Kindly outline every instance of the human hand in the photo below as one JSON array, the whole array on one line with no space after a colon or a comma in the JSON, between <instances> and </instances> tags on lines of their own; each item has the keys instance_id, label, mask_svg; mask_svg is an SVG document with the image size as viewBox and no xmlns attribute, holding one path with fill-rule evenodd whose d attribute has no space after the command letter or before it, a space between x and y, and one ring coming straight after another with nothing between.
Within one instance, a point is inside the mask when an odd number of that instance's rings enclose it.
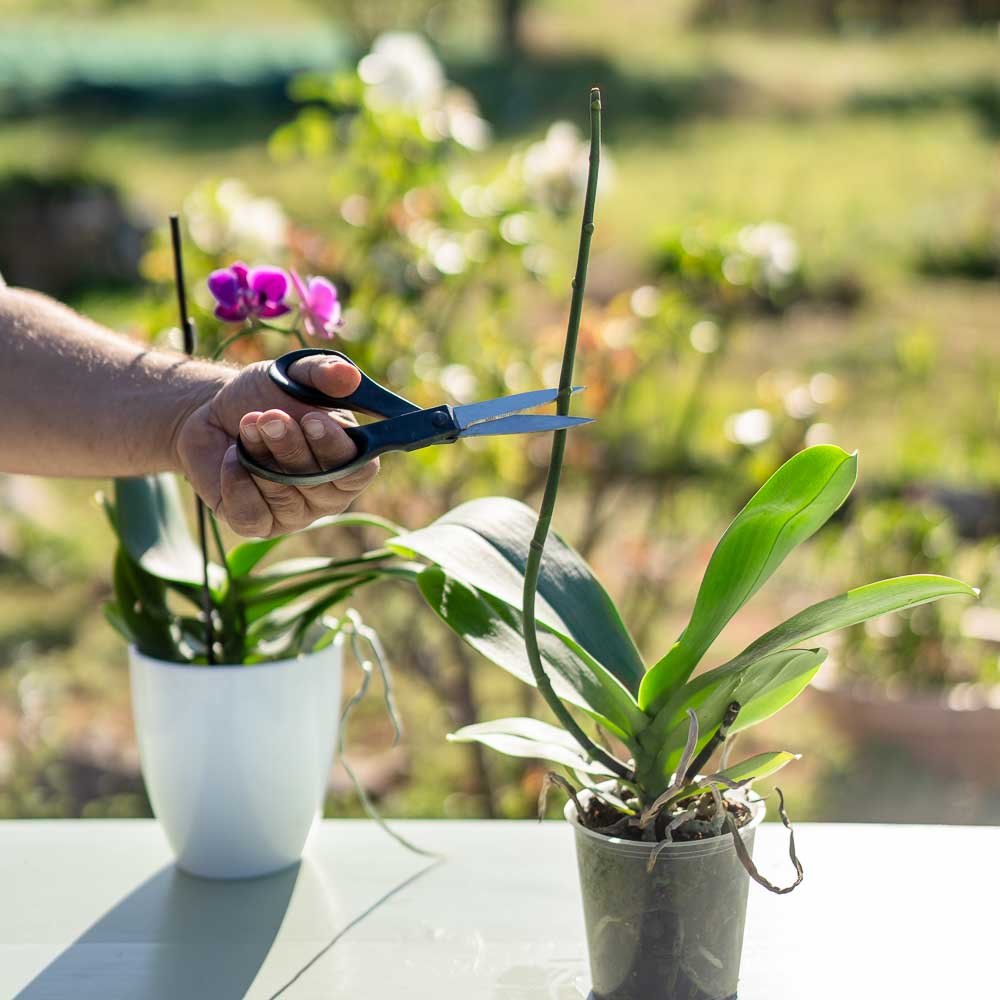
<instances>
[{"instance_id":1,"label":"human hand","mask_svg":"<svg viewBox=\"0 0 1000 1000\"><path fill-rule=\"evenodd\" d=\"M267 376L267 361L245 367L220 387L213 397L197 406L179 425L174 446L178 466L211 510L242 536L271 537L303 529L319 517L343 512L368 485L379 471L377 459L342 480L313 487L297 487L278 484L253 476L239 463L236 446L237 436L255 459L293 473L310 472L342 464L355 456L356 448L342 427L355 423L352 413L316 409L286 396ZM359 369L340 359L314 355L297 361L289 371L296 379L334 397L348 396L360 383Z\"/></svg>"}]
</instances>

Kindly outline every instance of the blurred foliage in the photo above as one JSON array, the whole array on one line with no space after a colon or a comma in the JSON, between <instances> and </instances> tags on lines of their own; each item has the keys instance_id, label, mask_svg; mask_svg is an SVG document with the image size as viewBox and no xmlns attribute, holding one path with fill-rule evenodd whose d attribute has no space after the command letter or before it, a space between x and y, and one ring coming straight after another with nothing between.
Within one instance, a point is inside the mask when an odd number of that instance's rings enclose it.
<instances>
[{"instance_id":1,"label":"blurred foliage","mask_svg":"<svg viewBox=\"0 0 1000 1000\"><path fill-rule=\"evenodd\" d=\"M919 249L916 259L916 267L919 272L934 278L955 278L980 281L994 281L1000 278L1000 201L975 217L965 220L950 232L938 234Z\"/></svg>"},{"instance_id":2,"label":"blurred foliage","mask_svg":"<svg viewBox=\"0 0 1000 1000\"><path fill-rule=\"evenodd\" d=\"M725 319L731 319L755 310L779 313L802 301L848 306L855 306L863 295L860 281L849 274L819 282L809 276L803 265L801 249L793 229L782 222L764 221L719 235L711 224L691 226L671 232L662 238L655 252L654 265L661 273L672 276L689 296Z\"/></svg>"},{"instance_id":3,"label":"blurred foliage","mask_svg":"<svg viewBox=\"0 0 1000 1000\"><path fill-rule=\"evenodd\" d=\"M928 604L845 630L837 644L837 675L847 682L862 680L894 693L917 690L945 691L959 683L997 684L1000 680L1000 670L996 653L980 642L965 637L962 625L970 610L941 603ZM828 557L835 551L838 569L852 565L878 579L913 573L964 573L980 587L988 589L994 571L995 549L993 543L963 546L947 513L933 505L895 500L867 501L824 551Z\"/></svg>"},{"instance_id":4,"label":"blurred foliage","mask_svg":"<svg viewBox=\"0 0 1000 1000\"><path fill-rule=\"evenodd\" d=\"M989 24L1000 18L1000 2L996 0L882 0L770 0L699 0L693 12L694 19L702 24L741 23L784 30L807 27L846 31L892 30L921 25Z\"/></svg>"},{"instance_id":5,"label":"blurred foliage","mask_svg":"<svg viewBox=\"0 0 1000 1000\"><path fill-rule=\"evenodd\" d=\"M42 176L20 171L0 178L0 215L5 220L0 228L0 272L8 283L22 285L58 296L70 296L86 288L133 287L138 284L138 260L145 242L146 227L132 218L115 184L80 171L62 172L54 171Z\"/></svg>"},{"instance_id":6,"label":"blurred foliage","mask_svg":"<svg viewBox=\"0 0 1000 1000\"><path fill-rule=\"evenodd\" d=\"M219 263L271 261L333 278L350 306L343 348L380 379L421 402L481 398L550 383L563 332L579 192L571 125L545 132L553 108L579 110L579 93L597 79L604 84L614 184L601 192L590 289L581 338L580 411L600 418L573 446L559 527L595 564L648 650L673 639L695 588L715 524L803 442L861 446L867 485L939 478L986 499L1000 483L1000 358L992 332L1000 302L994 282L941 282L921 261L951 245L975 245L995 185L997 81L995 32L945 31L824 35L746 32L728 23L690 32L682 24L688 6L625 1L615 18L594 1L540 0L527 8L527 53L518 73L487 47L493 31L488 4L474 4L434 28L445 70L416 55L401 77L369 62L370 81L348 70L348 47L319 6L250 3L237 29L213 3L126 5L97 21L4 24L0 89L22 112L3 121L0 170L47 172L65 165L114 180L131 203L158 220L184 200L192 289L205 353L217 343L207 293L194 283ZM21 494L0 499L0 803L2 815L141 814L147 807L137 780L121 643L99 618L112 542L86 486L13 480ZM444 744L443 733L486 717L543 713L533 696L461 652L403 589L383 584L357 604L381 630L396 669L408 732L404 754L375 784L386 815L531 816L542 770ZM534 500L545 448L485 441L390 459L359 505L415 527L464 497L500 492ZM802 746L811 755L788 780L808 818L892 818L880 804L909 764L884 775L866 762L863 792L848 805L827 786L852 774L855 751L807 709L763 734L768 743ZM180 346L162 233L142 261L148 294L91 288L74 299L86 313L162 344ZM799 253L790 284L730 283L721 267L746 228L779 222ZM797 611L818 574L856 579L878 550L848 521L852 542L789 568L792 584L768 600ZM987 550L957 539L955 573L990 585ZM355 728L359 765L387 742L382 720L362 710ZM997 819L996 804L963 787L952 815L966 821ZM358 540L320 532L296 554L351 555ZM379 105L400 78L434 99L420 108ZM302 113L270 136L289 111L284 81L297 69L315 70L293 87ZM676 244L692 231L709 247L709 264L680 257ZM278 339L237 345L234 363L279 352ZM962 643L961 677L976 673L979 653ZM939 802L944 786L924 774L922 802ZM335 815L354 808L338 785L328 805ZM937 819L913 805L908 819ZM490 119L494 142L478 147Z\"/></svg>"}]
</instances>

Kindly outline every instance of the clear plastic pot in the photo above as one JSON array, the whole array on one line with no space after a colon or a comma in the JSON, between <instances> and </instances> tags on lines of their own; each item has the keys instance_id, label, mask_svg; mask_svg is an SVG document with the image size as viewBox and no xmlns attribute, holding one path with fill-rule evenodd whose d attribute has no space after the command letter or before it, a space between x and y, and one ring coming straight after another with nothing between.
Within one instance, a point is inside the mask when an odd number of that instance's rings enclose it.
<instances>
[{"instance_id":1,"label":"clear plastic pot","mask_svg":"<svg viewBox=\"0 0 1000 1000\"><path fill-rule=\"evenodd\" d=\"M650 856L658 845L610 838L584 828L577 820L575 806L569 801L564 815L574 828L590 961L594 1000L727 1000L736 996L744 931L749 879L735 852L731 833L706 840L674 843L661 850L651 873L647 871ZM766 813L762 802L752 802L753 819L740 831L748 850L752 853L755 831Z\"/></svg>"}]
</instances>

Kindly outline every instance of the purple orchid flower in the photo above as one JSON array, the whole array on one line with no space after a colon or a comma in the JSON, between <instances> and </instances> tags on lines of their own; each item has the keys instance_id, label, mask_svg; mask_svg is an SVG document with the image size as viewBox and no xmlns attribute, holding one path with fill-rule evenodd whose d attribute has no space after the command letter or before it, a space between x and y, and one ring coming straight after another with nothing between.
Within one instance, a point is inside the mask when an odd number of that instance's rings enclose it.
<instances>
[{"instance_id":1,"label":"purple orchid flower","mask_svg":"<svg viewBox=\"0 0 1000 1000\"><path fill-rule=\"evenodd\" d=\"M288 290L288 277L283 270L273 267L263 267L249 268L240 261L227 268L213 271L208 279L208 287L217 302L215 316L220 320L235 323L250 319L268 319L287 314L291 308L283 302Z\"/></svg>"},{"instance_id":2,"label":"purple orchid flower","mask_svg":"<svg viewBox=\"0 0 1000 1000\"><path fill-rule=\"evenodd\" d=\"M291 279L301 303L301 314L303 325L307 334L313 337L332 338L336 329L342 325L341 307L335 286L327 278L314 276L309 278L306 284L293 268L291 272Z\"/></svg>"}]
</instances>

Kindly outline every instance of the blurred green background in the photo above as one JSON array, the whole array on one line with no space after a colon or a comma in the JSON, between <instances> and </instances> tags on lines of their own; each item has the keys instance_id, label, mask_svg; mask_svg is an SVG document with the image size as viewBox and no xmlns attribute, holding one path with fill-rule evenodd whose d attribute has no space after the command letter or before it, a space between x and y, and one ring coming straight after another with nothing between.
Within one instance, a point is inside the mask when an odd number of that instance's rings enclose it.
<instances>
[{"instance_id":1,"label":"blurred green background","mask_svg":"<svg viewBox=\"0 0 1000 1000\"><path fill-rule=\"evenodd\" d=\"M578 368L594 430L573 438L556 525L598 568L648 657L658 658L682 628L711 547L730 517L779 462L806 444L829 441L861 452L861 481L851 505L737 619L710 664L801 606L869 579L925 569L954 574L984 588L978 607L934 606L855 630L837 640L818 689L747 737L744 749L786 747L805 756L781 776L794 818L890 822L1000 822L1000 588L996 584L1000 530L1000 48L996 0L954 2L715 0L579 0L206 2L0 0L0 270L9 282L43 289L120 331L167 346L177 344L164 231L167 212L183 211L200 336L207 349L221 336L199 281L211 268L238 258L330 275L349 304L344 347L371 373L421 402L465 401L551 382L561 347L578 227L589 85L604 89L606 160ZM0 817L148 815L131 727L125 650L97 610L108 593L112 539L91 496L103 484L0 477ZM408 590L389 583L361 594L356 604L382 635L394 668L407 735L397 749L376 703L352 721L349 758L389 816L531 816L544 768L444 742L447 731L482 718L544 711L535 696L458 644ZM463 498L504 492L537 503L547 449L506 441L390 457L360 505L416 528ZM331 554L365 542L353 533L323 532L295 544ZM333 774L329 814L359 812L341 771ZM280 341L241 343L235 363L281 352Z\"/></svg>"}]
</instances>

